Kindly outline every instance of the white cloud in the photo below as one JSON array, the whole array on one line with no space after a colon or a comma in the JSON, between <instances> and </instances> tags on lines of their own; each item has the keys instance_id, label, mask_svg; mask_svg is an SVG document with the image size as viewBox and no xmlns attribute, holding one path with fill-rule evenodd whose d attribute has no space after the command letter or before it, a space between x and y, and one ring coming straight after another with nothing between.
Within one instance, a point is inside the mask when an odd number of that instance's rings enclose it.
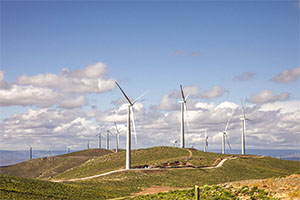
<instances>
[{"instance_id":1,"label":"white cloud","mask_svg":"<svg viewBox=\"0 0 300 200\"><path fill-rule=\"evenodd\" d=\"M54 105L63 108L68 108L81 107L87 103L85 97L81 96L75 97L71 95L61 93L52 89L48 88L28 86L11 85L10 89L2 90L0 88L0 106L6 106L19 105L23 106L34 105L41 107L50 107Z\"/></svg>"},{"instance_id":2,"label":"white cloud","mask_svg":"<svg viewBox=\"0 0 300 200\"><path fill-rule=\"evenodd\" d=\"M247 100L252 103L259 104L268 103L278 101L284 101L288 99L289 99L290 95L289 93L284 92L278 95L274 94L273 90L264 90L259 93L252 96Z\"/></svg>"},{"instance_id":3,"label":"white cloud","mask_svg":"<svg viewBox=\"0 0 300 200\"><path fill-rule=\"evenodd\" d=\"M106 65L100 62L96 63L97 64L86 66L85 68L72 71L68 69L63 69L60 75L48 73L50 74L40 74L33 76L29 76L23 75L18 78L18 83L24 85L30 85L40 87L47 87L51 88L58 89L63 92L72 93L82 94L87 93L102 93L111 90L115 87L115 79L106 79Z\"/></svg>"},{"instance_id":4,"label":"white cloud","mask_svg":"<svg viewBox=\"0 0 300 200\"><path fill-rule=\"evenodd\" d=\"M3 71L0 71L0 106L14 106L12 105L30 106L47 107L56 106L62 108L72 108L81 107L87 104L87 100L84 95L88 93L102 93L111 90L115 87L114 79L106 79L106 65L100 62L87 66L82 69L73 70L63 69L59 75L50 73L46 74L40 74L33 76L29 76L23 75L18 78L18 84L10 84L4 81L4 75Z\"/></svg>"},{"instance_id":5,"label":"white cloud","mask_svg":"<svg viewBox=\"0 0 300 200\"><path fill-rule=\"evenodd\" d=\"M276 102L264 104L260 107L260 110L265 111L274 111L278 110L283 114L288 113L292 113L296 112L300 110L300 101L298 100L290 100L292 101L280 102Z\"/></svg>"},{"instance_id":6,"label":"white cloud","mask_svg":"<svg viewBox=\"0 0 300 200\"><path fill-rule=\"evenodd\" d=\"M298 67L297 67L283 71L281 74L279 74L276 76L272 78L272 81L280 83L284 83L291 82L295 80L300 77L300 66Z\"/></svg>"},{"instance_id":7,"label":"white cloud","mask_svg":"<svg viewBox=\"0 0 300 200\"><path fill-rule=\"evenodd\" d=\"M222 86L218 85L219 86L214 86L211 90L205 91L199 96L203 99L211 99L223 96L224 94L225 93L229 91L227 90L222 88Z\"/></svg>"},{"instance_id":8,"label":"white cloud","mask_svg":"<svg viewBox=\"0 0 300 200\"><path fill-rule=\"evenodd\" d=\"M97 135L99 124L108 126L101 131L108 129L114 130L113 126L113 122L117 122L121 132L121 148L125 148L125 142L127 126L127 104L122 104L110 110L103 112L93 110L85 112L75 109L71 110L45 109L36 110L31 109L23 114L16 114L4 120L0 125L1 132L0 141L8 148L14 149L18 142L32 144L35 148L39 147L43 149L55 148L59 149L64 148L66 140L71 145L76 144L81 148L85 148L87 139L90 140L91 147L97 147ZM252 120L247 122L246 143L246 148L282 148L288 145L292 148L297 148L300 142L295 139L300 132L300 126L299 122L300 110L296 109L284 113L279 110L286 110L279 104L273 103L278 109L262 109L263 107L255 106L251 107L245 106L246 117ZM233 109L235 111L228 129L228 135L233 148L240 148L241 140L241 123L240 118L242 113L241 108L237 106L234 102L223 102L219 104L196 102L197 107L188 112L188 116L190 124L190 129L186 129L186 146L190 147L194 144L196 148L203 149L203 141L204 131L206 128L209 136L209 148L221 148L221 139L219 132L224 130L227 121ZM180 142L180 109L167 112L161 112L157 109L151 110L146 110L141 102L137 102L135 109L135 115L138 140L138 145L133 144L134 148L143 148L151 146L166 145L172 146L171 140L175 139ZM293 102L285 102L288 104L285 109L289 109L295 105ZM114 136L111 139L111 147L114 148ZM97 117L97 123L92 119ZM92 117L90 116L89 112L93 112Z\"/></svg>"},{"instance_id":9,"label":"white cloud","mask_svg":"<svg viewBox=\"0 0 300 200\"><path fill-rule=\"evenodd\" d=\"M256 74L252 72L246 72L242 73L242 74L235 77L234 78L235 81L246 81L253 80L255 78Z\"/></svg>"},{"instance_id":10,"label":"white cloud","mask_svg":"<svg viewBox=\"0 0 300 200\"><path fill-rule=\"evenodd\" d=\"M9 88L9 84L4 80L4 73L1 69L0 71L0 89L8 89Z\"/></svg>"}]
</instances>

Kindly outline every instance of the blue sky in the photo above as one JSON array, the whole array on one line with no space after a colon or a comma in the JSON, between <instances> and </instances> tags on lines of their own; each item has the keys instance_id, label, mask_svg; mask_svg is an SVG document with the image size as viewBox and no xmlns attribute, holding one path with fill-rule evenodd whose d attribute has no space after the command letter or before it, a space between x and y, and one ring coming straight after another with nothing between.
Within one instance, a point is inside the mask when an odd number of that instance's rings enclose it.
<instances>
[{"instance_id":1,"label":"blue sky","mask_svg":"<svg viewBox=\"0 0 300 200\"><path fill-rule=\"evenodd\" d=\"M210 90L218 85L228 92L215 98L201 99L202 102L219 104L225 101L229 101L239 104L240 98L247 99L264 90L273 90L274 94L289 93L288 101L299 100L299 79L285 83L271 82L272 78L288 70L299 66L299 1L293 1L189 1L149 1L145 2L129 1L91 1L87 2L79 1L49 1L45 2L37 1L1 1L1 69L4 73L4 80L13 85L21 75L33 76L48 73L59 74L64 67L72 70L81 69L90 64L101 62L107 65L107 77L116 79L133 98L147 90L151 90L143 102L146 108L160 104L162 97L178 89L180 84L187 86L197 86L201 92ZM85 95L89 103L81 108L85 111L89 110L92 104L96 104L98 109L103 112L113 108L112 102L122 96L116 88L104 93L90 93ZM10 105L1 107L1 119L9 118L15 113L25 113L30 107L38 110L39 106ZM246 81L237 81L233 78L249 71L255 74L252 80Z\"/></svg>"}]
</instances>

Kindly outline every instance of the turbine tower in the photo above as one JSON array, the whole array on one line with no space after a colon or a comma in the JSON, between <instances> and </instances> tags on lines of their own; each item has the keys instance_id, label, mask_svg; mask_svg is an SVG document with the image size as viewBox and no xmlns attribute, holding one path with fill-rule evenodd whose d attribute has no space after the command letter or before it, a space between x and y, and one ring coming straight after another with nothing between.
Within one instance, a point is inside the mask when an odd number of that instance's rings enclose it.
<instances>
[{"instance_id":1,"label":"turbine tower","mask_svg":"<svg viewBox=\"0 0 300 200\"><path fill-rule=\"evenodd\" d=\"M180 86L182 99L183 100L178 102L181 104L181 146L179 147L184 148L185 148L185 144L184 131L184 121L185 117L187 118L187 113L186 102L188 98L189 94L185 97L184 94L183 89L181 84ZM187 119L187 123L187 124L189 128L189 124Z\"/></svg>"},{"instance_id":2,"label":"turbine tower","mask_svg":"<svg viewBox=\"0 0 300 200\"><path fill-rule=\"evenodd\" d=\"M87 140L87 149L89 149L89 140Z\"/></svg>"},{"instance_id":3,"label":"turbine tower","mask_svg":"<svg viewBox=\"0 0 300 200\"><path fill-rule=\"evenodd\" d=\"M242 114L243 114L242 118L239 119L242 121L242 155L245 155L246 154L245 149L245 141L246 125L246 121L250 121L251 120L246 118L244 108L243 102L241 99L242 110Z\"/></svg>"},{"instance_id":4,"label":"turbine tower","mask_svg":"<svg viewBox=\"0 0 300 200\"><path fill-rule=\"evenodd\" d=\"M99 127L99 133L95 135L98 136L98 149L101 149L101 127Z\"/></svg>"},{"instance_id":5,"label":"turbine tower","mask_svg":"<svg viewBox=\"0 0 300 200\"><path fill-rule=\"evenodd\" d=\"M108 130L107 129L106 136L106 149L109 150L109 134L110 134L112 133Z\"/></svg>"},{"instance_id":6,"label":"turbine tower","mask_svg":"<svg viewBox=\"0 0 300 200\"><path fill-rule=\"evenodd\" d=\"M129 98L117 82L115 82L118 87L121 91L124 96L128 102L129 103L128 108L127 125L127 135L126 152L126 168L127 170L131 168L131 114L132 116L133 127L135 135L135 140L137 144L136 132L135 129L135 125L133 113L133 107L136 102L143 96L147 93L148 93L148 91L139 96L136 100L132 101Z\"/></svg>"},{"instance_id":7,"label":"turbine tower","mask_svg":"<svg viewBox=\"0 0 300 200\"><path fill-rule=\"evenodd\" d=\"M222 154L225 154L225 139L227 142L227 144L230 149L231 149L231 145L230 145L227 133L227 130L229 126L229 124L233 114L233 110L230 116L227 121L225 128L223 132L221 132L222 134Z\"/></svg>"},{"instance_id":8,"label":"turbine tower","mask_svg":"<svg viewBox=\"0 0 300 200\"><path fill-rule=\"evenodd\" d=\"M30 149L29 151L31 152L29 152L30 156L30 161L32 158L33 154L32 153L32 149L31 145L29 145Z\"/></svg>"},{"instance_id":9,"label":"turbine tower","mask_svg":"<svg viewBox=\"0 0 300 200\"><path fill-rule=\"evenodd\" d=\"M120 132L117 126L117 124L115 121L114 123L116 130L116 152L118 152L119 144L119 138Z\"/></svg>"},{"instance_id":10,"label":"turbine tower","mask_svg":"<svg viewBox=\"0 0 300 200\"><path fill-rule=\"evenodd\" d=\"M205 153L208 146L208 142L207 129L205 129L205 134L204 147L204 151Z\"/></svg>"}]
</instances>

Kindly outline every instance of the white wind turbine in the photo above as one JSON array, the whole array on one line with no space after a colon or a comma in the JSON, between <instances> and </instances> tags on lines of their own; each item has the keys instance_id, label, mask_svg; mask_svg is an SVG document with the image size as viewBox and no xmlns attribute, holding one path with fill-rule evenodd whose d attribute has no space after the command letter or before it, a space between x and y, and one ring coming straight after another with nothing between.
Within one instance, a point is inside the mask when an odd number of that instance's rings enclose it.
<instances>
[{"instance_id":1,"label":"white wind turbine","mask_svg":"<svg viewBox=\"0 0 300 200\"><path fill-rule=\"evenodd\" d=\"M91 148L89 146L89 140L87 140L87 149Z\"/></svg>"},{"instance_id":2,"label":"white wind turbine","mask_svg":"<svg viewBox=\"0 0 300 200\"><path fill-rule=\"evenodd\" d=\"M98 137L98 149L101 149L101 127L99 127L99 133L95 135Z\"/></svg>"},{"instance_id":3,"label":"white wind turbine","mask_svg":"<svg viewBox=\"0 0 300 200\"><path fill-rule=\"evenodd\" d=\"M32 148L31 145L27 145L30 147L29 152L30 156L30 160L31 160L33 156L32 152Z\"/></svg>"},{"instance_id":4,"label":"white wind turbine","mask_svg":"<svg viewBox=\"0 0 300 200\"><path fill-rule=\"evenodd\" d=\"M230 149L231 149L231 145L230 145L227 133L227 129L228 129L231 118L232 118L233 113L233 111L227 121L225 128L223 132L221 132L222 134L222 154L225 154L225 139L227 142L227 144Z\"/></svg>"},{"instance_id":5,"label":"white wind turbine","mask_svg":"<svg viewBox=\"0 0 300 200\"><path fill-rule=\"evenodd\" d=\"M208 140L207 129L205 129L205 133L204 146L204 151L205 153L208 146Z\"/></svg>"},{"instance_id":6,"label":"white wind turbine","mask_svg":"<svg viewBox=\"0 0 300 200\"><path fill-rule=\"evenodd\" d=\"M109 150L109 135L113 135L112 134L109 129L108 131L107 129L106 136L106 149Z\"/></svg>"},{"instance_id":7,"label":"white wind turbine","mask_svg":"<svg viewBox=\"0 0 300 200\"><path fill-rule=\"evenodd\" d=\"M127 134L126 159L126 169L130 169L131 167L131 114L132 116L133 128L135 135L135 140L137 144L137 140L135 128L135 124L133 111L133 107L136 102L147 93L148 93L148 91L139 96L136 100L132 101L129 98L117 82L115 82L119 89L120 89L124 96L127 100L129 104L128 107L127 125Z\"/></svg>"},{"instance_id":8,"label":"white wind turbine","mask_svg":"<svg viewBox=\"0 0 300 200\"><path fill-rule=\"evenodd\" d=\"M243 106L243 102L241 99L242 110L242 114L243 114L242 118L239 119L242 121L242 155L245 155L245 141L246 125L246 120L250 121L250 119L247 119L245 115L244 104Z\"/></svg>"},{"instance_id":9,"label":"white wind turbine","mask_svg":"<svg viewBox=\"0 0 300 200\"><path fill-rule=\"evenodd\" d=\"M118 152L119 144L119 138L120 132L117 126L117 124L115 121L114 123L116 130L116 152Z\"/></svg>"},{"instance_id":10,"label":"white wind turbine","mask_svg":"<svg viewBox=\"0 0 300 200\"><path fill-rule=\"evenodd\" d=\"M180 85L182 99L183 100L178 102L181 104L181 146L179 147L184 148L185 148L185 144L184 131L184 120L186 116L187 121L187 125L189 129L189 125L187 117L187 113L186 102L189 96L189 93L185 98L183 90L182 85Z\"/></svg>"},{"instance_id":11,"label":"white wind turbine","mask_svg":"<svg viewBox=\"0 0 300 200\"><path fill-rule=\"evenodd\" d=\"M177 140L175 138L170 142L174 145L172 146L175 147L177 146Z\"/></svg>"}]
</instances>

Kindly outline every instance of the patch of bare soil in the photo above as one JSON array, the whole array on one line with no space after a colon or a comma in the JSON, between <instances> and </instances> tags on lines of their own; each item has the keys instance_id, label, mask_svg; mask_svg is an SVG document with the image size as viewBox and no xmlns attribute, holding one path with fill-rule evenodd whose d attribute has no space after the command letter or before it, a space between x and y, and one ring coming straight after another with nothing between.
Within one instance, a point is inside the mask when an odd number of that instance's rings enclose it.
<instances>
[{"instance_id":1,"label":"patch of bare soil","mask_svg":"<svg viewBox=\"0 0 300 200\"><path fill-rule=\"evenodd\" d=\"M190 188L180 188L176 187L162 186L153 186L151 187L146 189L138 193L132 194L135 196L144 195L151 194L155 194L161 192L167 192L173 190L188 189Z\"/></svg>"},{"instance_id":2,"label":"patch of bare soil","mask_svg":"<svg viewBox=\"0 0 300 200\"><path fill-rule=\"evenodd\" d=\"M271 193L273 197L276 197L280 199L293 200L300 200L300 174L294 174L287 177L281 178L258 179L254 180L246 180L233 182L222 184L223 186L230 185L237 187L248 185L249 186L256 186L259 188L264 189Z\"/></svg>"}]
</instances>

